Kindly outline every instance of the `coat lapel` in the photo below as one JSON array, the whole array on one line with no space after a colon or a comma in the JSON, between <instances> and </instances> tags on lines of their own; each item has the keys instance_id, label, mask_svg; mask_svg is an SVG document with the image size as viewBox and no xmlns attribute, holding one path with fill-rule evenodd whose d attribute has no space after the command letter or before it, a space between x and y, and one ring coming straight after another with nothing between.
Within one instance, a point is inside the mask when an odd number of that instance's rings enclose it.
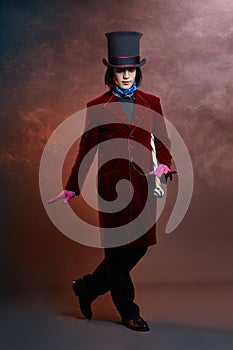
<instances>
[{"instance_id":1,"label":"coat lapel","mask_svg":"<svg viewBox=\"0 0 233 350\"><path fill-rule=\"evenodd\" d=\"M140 124L143 123L143 120L146 115L150 109L150 105L143 97L139 89L136 92L136 96L134 110L132 121L132 123L134 126L133 131L135 127L136 127Z\"/></svg>"},{"instance_id":2,"label":"coat lapel","mask_svg":"<svg viewBox=\"0 0 233 350\"><path fill-rule=\"evenodd\" d=\"M111 95L108 101L104 104L103 108L114 115L116 117L126 124L129 124L129 122L126 115L125 114L123 109L117 99L114 95Z\"/></svg>"},{"instance_id":3,"label":"coat lapel","mask_svg":"<svg viewBox=\"0 0 233 350\"><path fill-rule=\"evenodd\" d=\"M143 119L147 113L150 109L150 105L147 100L145 100L140 91L141 90L137 90L136 93L136 97L134 106L134 110L132 120L132 124L135 126L132 128L132 132L137 125L138 127L138 124L143 123ZM129 122L125 113L123 109L117 99L114 95L111 95L108 101L104 104L103 108L112 114L123 122L127 125Z\"/></svg>"}]
</instances>

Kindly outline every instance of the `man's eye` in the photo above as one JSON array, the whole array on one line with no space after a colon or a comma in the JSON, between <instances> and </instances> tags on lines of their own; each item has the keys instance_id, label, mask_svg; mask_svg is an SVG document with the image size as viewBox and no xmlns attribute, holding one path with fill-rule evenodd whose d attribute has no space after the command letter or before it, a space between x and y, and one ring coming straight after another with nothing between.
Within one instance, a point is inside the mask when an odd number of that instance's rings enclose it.
<instances>
[{"instance_id":1,"label":"man's eye","mask_svg":"<svg viewBox=\"0 0 233 350\"><path fill-rule=\"evenodd\" d=\"M117 67L116 72L119 73L123 72L123 70L119 68L118 69Z\"/></svg>"},{"instance_id":2,"label":"man's eye","mask_svg":"<svg viewBox=\"0 0 233 350\"><path fill-rule=\"evenodd\" d=\"M130 72L134 72L135 70L135 68L130 68L129 70Z\"/></svg>"}]
</instances>

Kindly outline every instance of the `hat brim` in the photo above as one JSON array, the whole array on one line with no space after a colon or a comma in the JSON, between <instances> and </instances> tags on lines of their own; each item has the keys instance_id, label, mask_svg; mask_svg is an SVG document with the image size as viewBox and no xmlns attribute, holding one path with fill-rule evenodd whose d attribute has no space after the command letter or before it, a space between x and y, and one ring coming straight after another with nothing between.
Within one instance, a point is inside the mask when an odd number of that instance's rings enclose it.
<instances>
[{"instance_id":1,"label":"hat brim","mask_svg":"<svg viewBox=\"0 0 233 350\"><path fill-rule=\"evenodd\" d=\"M135 67L135 68L143 66L146 62L146 59L145 58L141 60L138 64L124 64L126 65L122 64L114 65L109 63L104 57L102 61L103 63L106 67L119 68L125 68L129 67L131 68Z\"/></svg>"}]
</instances>

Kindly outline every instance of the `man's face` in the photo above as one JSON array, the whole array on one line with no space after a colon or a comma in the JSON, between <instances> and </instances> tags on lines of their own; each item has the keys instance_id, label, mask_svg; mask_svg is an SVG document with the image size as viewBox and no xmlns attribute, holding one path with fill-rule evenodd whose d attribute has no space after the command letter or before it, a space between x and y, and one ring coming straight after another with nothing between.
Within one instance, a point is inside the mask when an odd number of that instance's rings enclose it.
<instances>
[{"instance_id":1,"label":"man's face","mask_svg":"<svg viewBox=\"0 0 233 350\"><path fill-rule=\"evenodd\" d=\"M136 76L136 68L133 68L129 67L127 68L114 68L114 75L113 79L116 85L120 87L122 89L127 89L131 88L135 80Z\"/></svg>"}]
</instances>

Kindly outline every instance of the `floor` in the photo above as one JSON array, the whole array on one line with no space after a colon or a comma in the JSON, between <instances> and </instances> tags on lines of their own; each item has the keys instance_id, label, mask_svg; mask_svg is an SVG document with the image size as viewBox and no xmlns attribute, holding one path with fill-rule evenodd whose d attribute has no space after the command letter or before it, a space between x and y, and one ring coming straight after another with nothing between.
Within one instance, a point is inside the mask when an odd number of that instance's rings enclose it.
<instances>
[{"instance_id":1,"label":"floor","mask_svg":"<svg viewBox=\"0 0 233 350\"><path fill-rule=\"evenodd\" d=\"M102 296L93 303L94 318L90 320L83 319L79 311L76 299L71 290L57 290L56 293L48 292L35 295L16 295L1 298L1 308L0 349L5 350L45 350L49 349L62 350L71 350L98 349L105 350L131 349L135 350L139 349L174 350L233 350L233 284L177 284L147 285L137 285L136 301L141 307L141 314L149 322L150 332L142 333L132 331L121 325L119 317L113 305L109 294Z\"/></svg>"}]
</instances>

